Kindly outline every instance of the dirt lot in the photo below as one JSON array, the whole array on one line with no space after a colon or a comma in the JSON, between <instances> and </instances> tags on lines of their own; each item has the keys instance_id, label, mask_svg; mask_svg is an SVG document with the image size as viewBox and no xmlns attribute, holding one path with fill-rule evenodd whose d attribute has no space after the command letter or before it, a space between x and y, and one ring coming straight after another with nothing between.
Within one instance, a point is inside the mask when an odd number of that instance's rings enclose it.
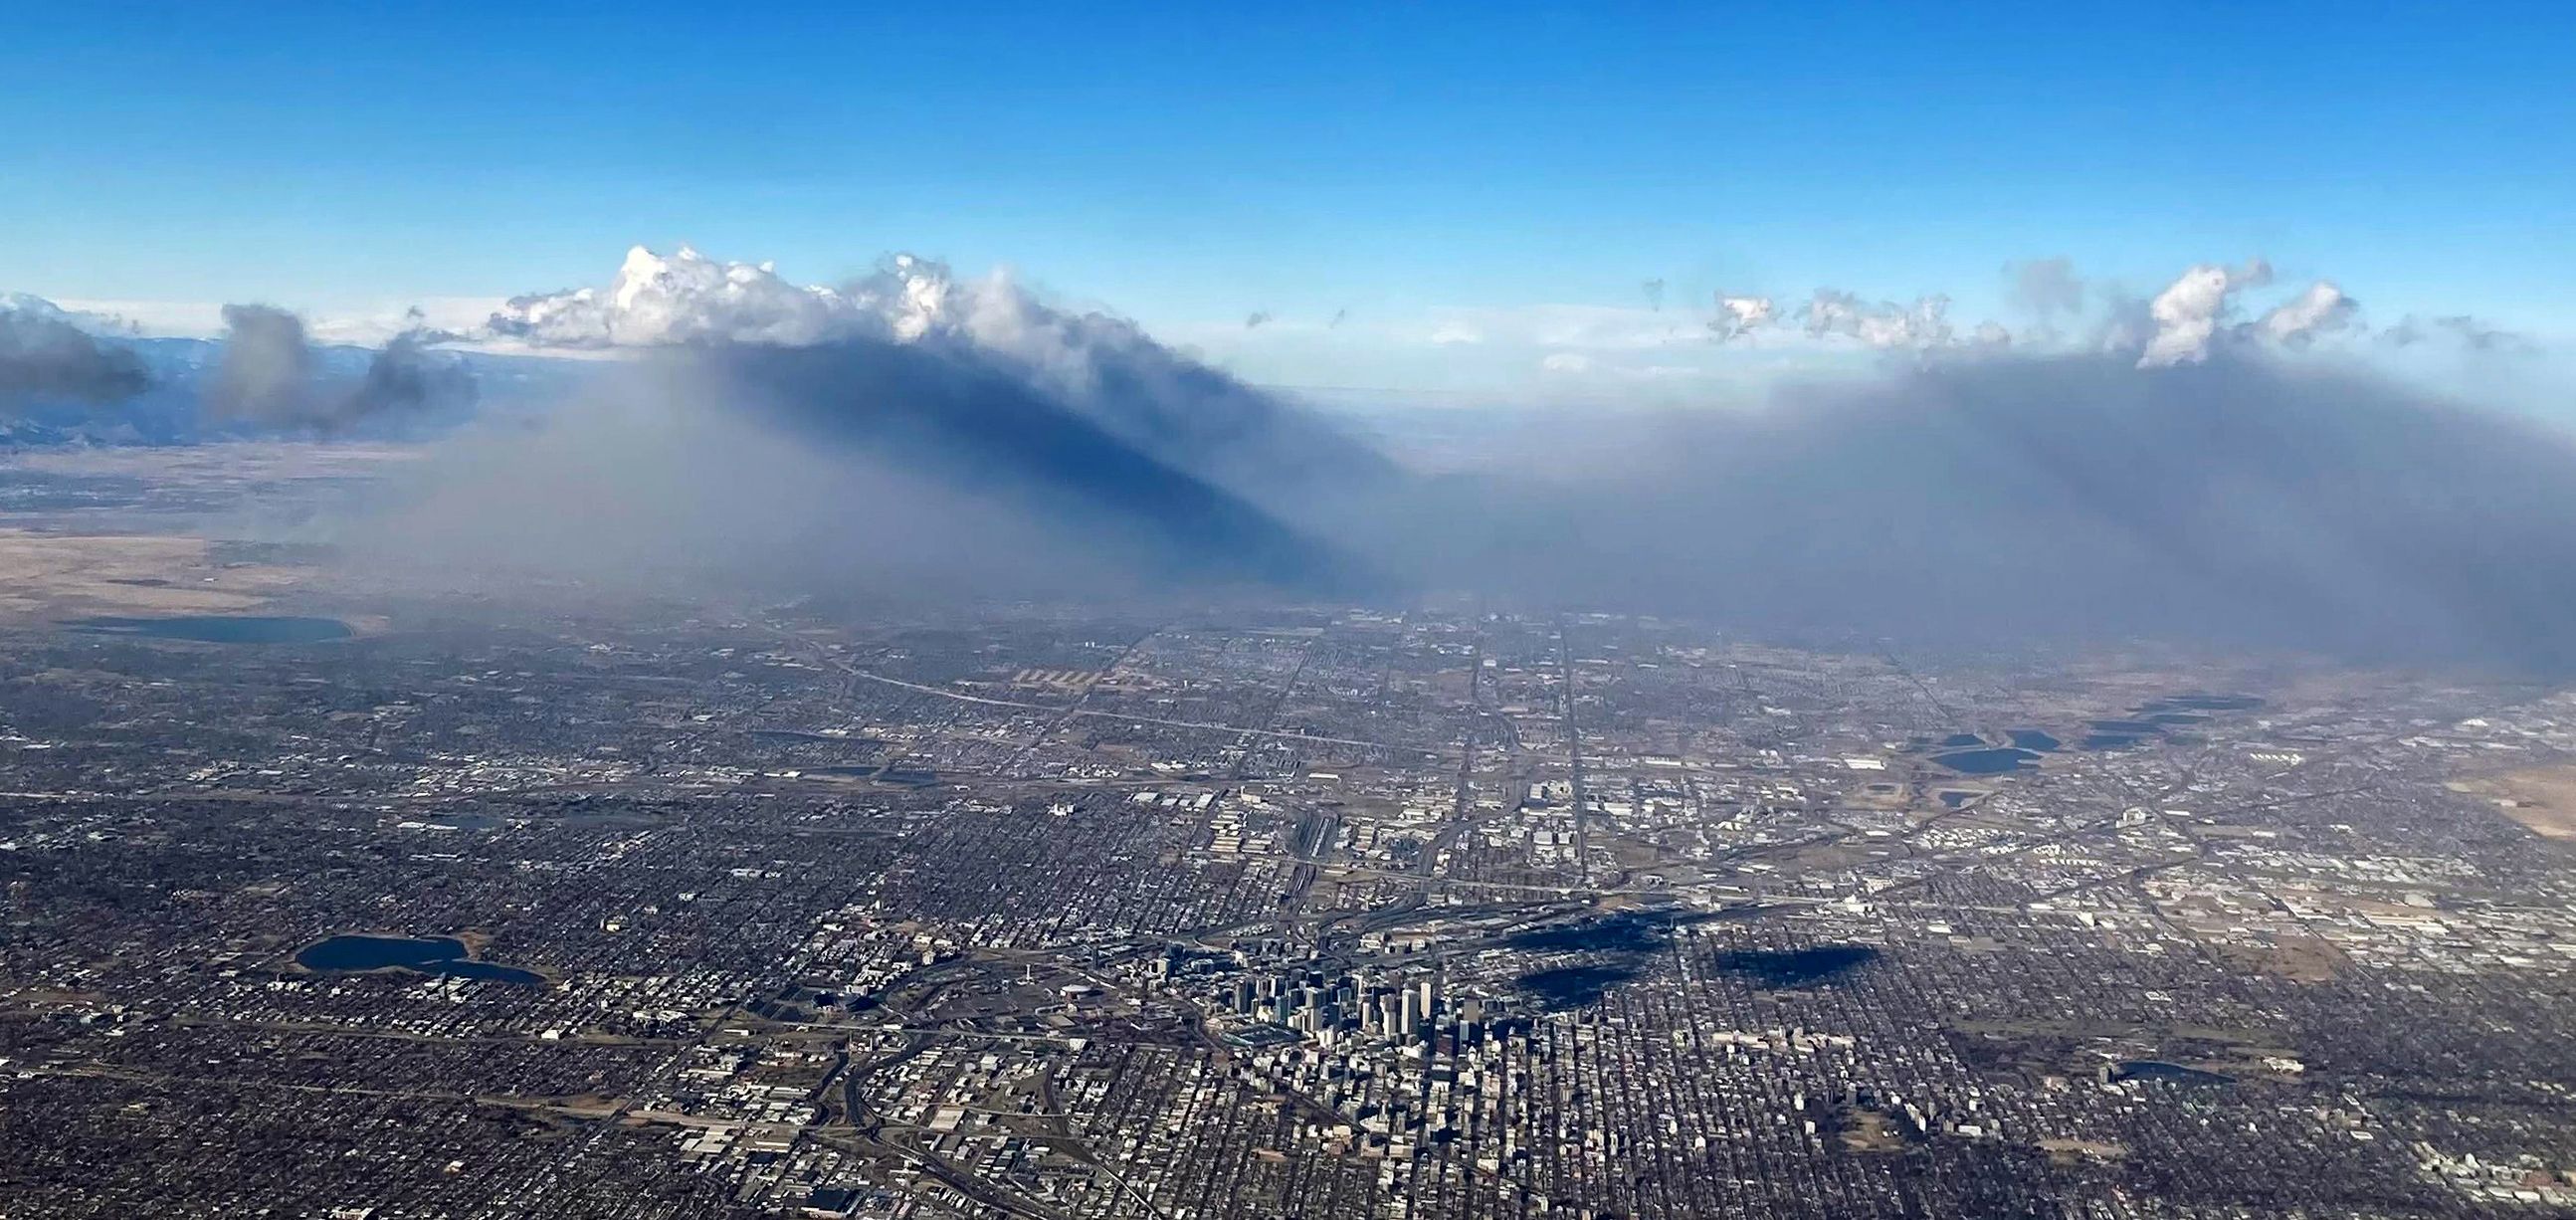
<instances>
[{"instance_id":1,"label":"dirt lot","mask_svg":"<svg viewBox=\"0 0 2576 1220\"><path fill-rule=\"evenodd\" d=\"M2576 839L2576 765L2555 765L2510 772L2476 779L2455 781L2449 786L2458 791L2491 799L2506 816L2545 838Z\"/></svg>"}]
</instances>

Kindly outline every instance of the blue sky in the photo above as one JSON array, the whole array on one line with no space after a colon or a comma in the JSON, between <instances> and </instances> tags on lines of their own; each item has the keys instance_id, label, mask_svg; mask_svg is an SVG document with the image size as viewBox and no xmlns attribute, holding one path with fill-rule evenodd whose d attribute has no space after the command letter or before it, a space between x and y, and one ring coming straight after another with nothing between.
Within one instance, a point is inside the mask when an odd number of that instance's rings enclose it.
<instances>
[{"instance_id":1,"label":"blue sky","mask_svg":"<svg viewBox=\"0 0 2576 1220\"><path fill-rule=\"evenodd\" d=\"M1006 263L1054 292L1109 304L1163 330L1212 338L1254 309L1289 319L1422 317L1426 310L1638 305L1642 280L1664 278L1676 302L1727 289L1797 296L1826 283L1893 300L1947 291L1971 314L1996 306L2003 262L2048 254L2149 292L2187 263L2266 256L2290 279L2329 275L2377 312L2471 313L2530 331L2576 330L2576 89L2566 82L2576 23L2568 5L2410 6L2342 3L1532 8L1467 4L1246 14L1223 6L1132 7L1108 17L1064 5L791 13L755 6L268 5L240 12L58 5L16 15L0 48L0 286L65 299L202 302L263 298L328 315L418 298L487 297L603 280L627 245L692 243L723 258L774 259L791 278L833 281L900 247L977 268Z\"/></svg>"}]
</instances>

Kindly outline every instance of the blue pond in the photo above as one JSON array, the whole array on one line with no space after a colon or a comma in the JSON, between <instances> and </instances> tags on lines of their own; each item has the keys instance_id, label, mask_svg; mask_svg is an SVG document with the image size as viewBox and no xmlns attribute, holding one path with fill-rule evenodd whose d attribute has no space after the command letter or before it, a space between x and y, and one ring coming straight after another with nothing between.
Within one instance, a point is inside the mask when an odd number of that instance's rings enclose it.
<instances>
[{"instance_id":1,"label":"blue pond","mask_svg":"<svg viewBox=\"0 0 2576 1220\"><path fill-rule=\"evenodd\" d=\"M1998 774L2023 769L2041 757L2037 752L2017 748L1991 748L1933 755L1932 761L1957 772L1978 775Z\"/></svg>"},{"instance_id":2,"label":"blue pond","mask_svg":"<svg viewBox=\"0 0 2576 1220\"><path fill-rule=\"evenodd\" d=\"M2182 709L2202 711L2244 711L2262 707L2264 702L2259 696L2188 694L2156 700L2140 706L2140 712L2155 712Z\"/></svg>"},{"instance_id":3,"label":"blue pond","mask_svg":"<svg viewBox=\"0 0 2576 1220\"><path fill-rule=\"evenodd\" d=\"M2089 721L2087 734L2081 739L2077 748L2088 751L2113 751L2129 749L2149 741L2160 740L2188 744L2198 739L2173 733L2174 728L2210 722L2212 713L2250 710L2264 705L2260 698L2240 695L2188 694L2157 699L2140 704L2126 717Z\"/></svg>"},{"instance_id":4,"label":"blue pond","mask_svg":"<svg viewBox=\"0 0 2576 1220\"><path fill-rule=\"evenodd\" d=\"M94 633L218 643L316 643L344 639L354 634L344 622L329 618L290 616L182 616L162 618L98 617L73 620L71 627Z\"/></svg>"},{"instance_id":5,"label":"blue pond","mask_svg":"<svg viewBox=\"0 0 2576 1220\"><path fill-rule=\"evenodd\" d=\"M2130 1060L2115 1064L2110 1073L2113 1080L2141 1079L2192 1087L2211 1087L2232 1084L2233 1080L2227 1076L2191 1068L2167 1062L2150 1060Z\"/></svg>"},{"instance_id":6,"label":"blue pond","mask_svg":"<svg viewBox=\"0 0 2576 1220\"><path fill-rule=\"evenodd\" d=\"M337 935L307 947L296 954L295 963L317 972L362 972L389 969L531 986L544 984L544 978L535 972L471 959L464 943L451 937L415 938L366 935Z\"/></svg>"}]
</instances>

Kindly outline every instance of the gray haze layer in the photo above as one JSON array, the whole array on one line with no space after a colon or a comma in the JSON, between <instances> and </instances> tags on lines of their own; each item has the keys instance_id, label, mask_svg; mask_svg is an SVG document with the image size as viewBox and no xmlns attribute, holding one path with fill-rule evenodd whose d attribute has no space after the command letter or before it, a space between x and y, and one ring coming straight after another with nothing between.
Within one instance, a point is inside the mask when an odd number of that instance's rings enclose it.
<instances>
[{"instance_id":1,"label":"gray haze layer","mask_svg":"<svg viewBox=\"0 0 2576 1220\"><path fill-rule=\"evenodd\" d=\"M396 476L370 510L322 524L347 561L374 579L419 590L627 605L640 597L713 602L799 598L920 608L973 599L1118 600L1213 589L1221 578L1182 572L1179 560L1149 533L1090 503L1056 502L1024 476L977 472L972 452L934 460L906 447L865 444L770 405L744 405L763 392L724 381L690 355L675 354L615 370L584 395L536 421L480 423L438 445L426 460Z\"/></svg>"},{"instance_id":2,"label":"gray haze layer","mask_svg":"<svg viewBox=\"0 0 2576 1220\"><path fill-rule=\"evenodd\" d=\"M2558 431L2439 403L2370 376L2302 371L2258 357L2143 371L2114 356L1965 360L1910 368L1862 383L1790 388L1754 415L1709 413L1593 423L1588 446L1543 474L1516 463L1507 485L1478 474L1441 481L1407 517L1432 526L1389 531L1409 567L1434 579L1546 604L1701 615L1752 625L1976 645L2133 636L2299 647L2370 659L2462 661L2561 671L2576 666L2576 452Z\"/></svg>"},{"instance_id":3,"label":"gray haze layer","mask_svg":"<svg viewBox=\"0 0 2576 1220\"><path fill-rule=\"evenodd\" d=\"M734 591L1068 597L1270 589L1271 595L1403 598L1466 592L1506 605L1699 616L1748 627L1938 644L2147 638L2289 647L2377 661L2465 663L2559 672L2576 666L2576 449L2555 430L2434 401L2386 380L2245 356L2146 370L2122 356L1991 356L1898 367L1866 380L1787 387L1761 411L1595 416L1570 422L1581 442L1499 457L1490 467L1434 477L1409 472L1300 408L1121 332L1082 393L1055 392L1026 369L972 351L866 341L794 349L725 343L667 351L528 433L459 441L433 462L405 506L352 536L378 556L425 557L444 581L482 570L542 570L587 583L716 581Z\"/></svg>"}]
</instances>

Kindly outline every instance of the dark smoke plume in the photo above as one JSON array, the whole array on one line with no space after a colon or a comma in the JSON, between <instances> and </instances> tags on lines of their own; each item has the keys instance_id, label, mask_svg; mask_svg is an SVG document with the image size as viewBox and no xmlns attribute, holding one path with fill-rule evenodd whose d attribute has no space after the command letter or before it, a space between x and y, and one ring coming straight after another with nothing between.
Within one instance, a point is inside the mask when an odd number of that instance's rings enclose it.
<instances>
[{"instance_id":1,"label":"dark smoke plume","mask_svg":"<svg viewBox=\"0 0 2576 1220\"><path fill-rule=\"evenodd\" d=\"M222 352L207 401L216 417L270 423L298 423L307 412L315 365L303 322L291 312L264 304L226 304L221 311L225 324Z\"/></svg>"},{"instance_id":2,"label":"dark smoke plume","mask_svg":"<svg viewBox=\"0 0 2576 1220\"><path fill-rule=\"evenodd\" d=\"M397 335L373 355L360 383L337 398L332 417L342 423L379 414L419 412L432 409L471 406L479 394L473 374L460 362L443 359L427 346L436 339L435 333L416 329Z\"/></svg>"},{"instance_id":3,"label":"dark smoke plume","mask_svg":"<svg viewBox=\"0 0 2576 1220\"><path fill-rule=\"evenodd\" d=\"M129 348L92 337L48 306L27 305L0 310L0 410L15 410L32 404L55 401L103 404L127 399L149 388L152 380L140 359Z\"/></svg>"},{"instance_id":4,"label":"dark smoke plume","mask_svg":"<svg viewBox=\"0 0 2576 1220\"><path fill-rule=\"evenodd\" d=\"M444 359L427 345L438 336L415 325L373 354L365 372L355 381L325 377L301 319L288 311L261 304L225 305L223 351L207 401L215 418L271 427L329 432L343 429L374 417L473 404L477 392L472 374L456 361Z\"/></svg>"}]
</instances>

